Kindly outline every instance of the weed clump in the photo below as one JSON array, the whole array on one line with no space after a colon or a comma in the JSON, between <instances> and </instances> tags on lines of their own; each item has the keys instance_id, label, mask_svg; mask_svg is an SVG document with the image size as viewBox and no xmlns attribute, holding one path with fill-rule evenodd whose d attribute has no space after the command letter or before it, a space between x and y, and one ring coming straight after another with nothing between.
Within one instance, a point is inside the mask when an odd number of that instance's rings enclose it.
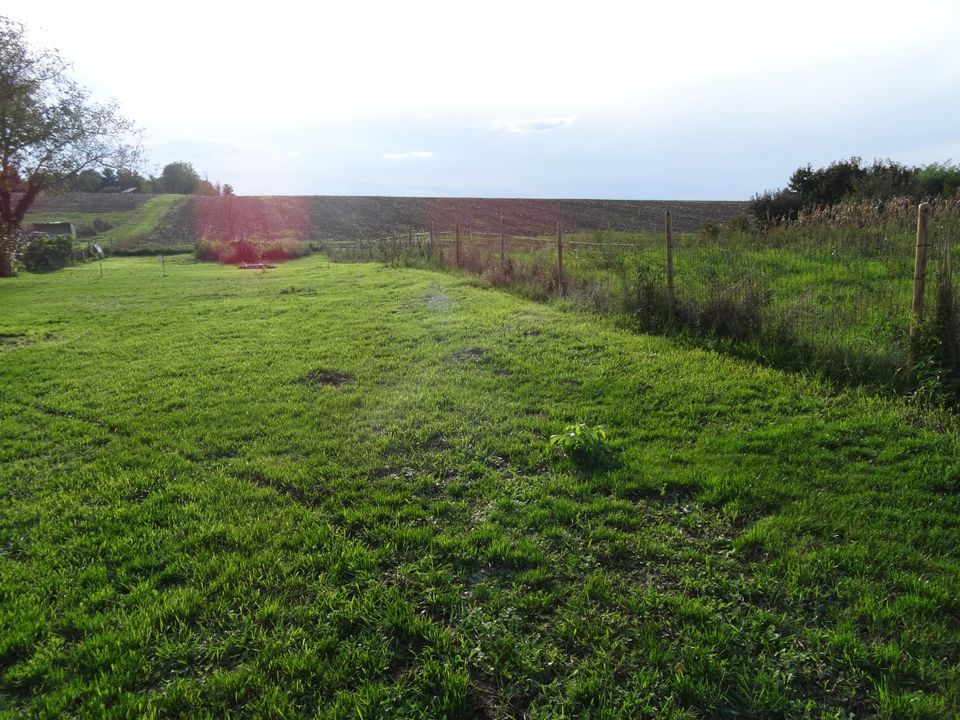
<instances>
[{"instance_id":1,"label":"weed clump","mask_svg":"<svg viewBox=\"0 0 960 720\"><path fill-rule=\"evenodd\" d=\"M343 373L338 371L326 369L313 369L298 379L301 384L317 386L324 385L336 387L340 387L353 381L354 377L348 373Z\"/></svg>"},{"instance_id":2,"label":"weed clump","mask_svg":"<svg viewBox=\"0 0 960 720\"><path fill-rule=\"evenodd\" d=\"M549 440L549 445L555 448L580 468L590 468L600 466L609 454L609 443L605 425L590 426L585 423L567 425L561 433L552 435Z\"/></svg>"}]
</instances>

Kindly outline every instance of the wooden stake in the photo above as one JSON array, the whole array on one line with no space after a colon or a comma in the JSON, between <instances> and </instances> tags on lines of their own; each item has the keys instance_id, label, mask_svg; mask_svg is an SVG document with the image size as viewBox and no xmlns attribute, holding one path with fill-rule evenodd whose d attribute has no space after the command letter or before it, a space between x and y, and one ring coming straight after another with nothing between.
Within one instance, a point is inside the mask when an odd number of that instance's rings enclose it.
<instances>
[{"instance_id":1,"label":"wooden stake","mask_svg":"<svg viewBox=\"0 0 960 720\"><path fill-rule=\"evenodd\" d=\"M952 241L949 234L944 233L941 239L941 278L940 280L952 295Z\"/></svg>"},{"instance_id":2,"label":"wooden stake","mask_svg":"<svg viewBox=\"0 0 960 720\"><path fill-rule=\"evenodd\" d=\"M671 211L667 210L665 214L666 254L666 279L667 299L668 321L673 322L675 318L675 312L676 308L674 274L672 218Z\"/></svg>"},{"instance_id":3,"label":"wooden stake","mask_svg":"<svg viewBox=\"0 0 960 720\"><path fill-rule=\"evenodd\" d=\"M460 228L458 216L455 216L455 265L459 268L461 261L461 249Z\"/></svg>"},{"instance_id":4,"label":"wooden stake","mask_svg":"<svg viewBox=\"0 0 960 720\"><path fill-rule=\"evenodd\" d=\"M952 255L953 241L951 235L947 234L943 234L941 241L944 254L944 260L947 276L948 278L952 279ZM943 229L941 225L941 230Z\"/></svg>"},{"instance_id":5,"label":"wooden stake","mask_svg":"<svg viewBox=\"0 0 960 720\"><path fill-rule=\"evenodd\" d=\"M950 233L942 233L940 240L941 261L938 280L938 306L943 308L945 322L943 327L944 335L943 339L945 343L948 356L955 365L958 361L958 345L955 331L956 325L954 296L952 280L952 253L953 243Z\"/></svg>"},{"instance_id":6,"label":"wooden stake","mask_svg":"<svg viewBox=\"0 0 960 720\"><path fill-rule=\"evenodd\" d=\"M561 223L557 222L557 286L558 294L562 296L565 294L565 287L563 261L563 240Z\"/></svg>"},{"instance_id":7,"label":"wooden stake","mask_svg":"<svg viewBox=\"0 0 960 720\"><path fill-rule=\"evenodd\" d=\"M908 369L912 373L917 358L920 326L923 320L924 310L926 272L929 245L928 238L928 228L929 206L926 202L918 205L915 259L915 266L910 337L910 352L908 360Z\"/></svg>"},{"instance_id":8,"label":"wooden stake","mask_svg":"<svg viewBox=\"0 0 960 720\"><path fill-rule=\"evenodd\" d=\"M503 219L503 214L500 212L499 221L499 242L500 264L501 270L505 268L505 241Z\"/></svg>"}]
</instances>

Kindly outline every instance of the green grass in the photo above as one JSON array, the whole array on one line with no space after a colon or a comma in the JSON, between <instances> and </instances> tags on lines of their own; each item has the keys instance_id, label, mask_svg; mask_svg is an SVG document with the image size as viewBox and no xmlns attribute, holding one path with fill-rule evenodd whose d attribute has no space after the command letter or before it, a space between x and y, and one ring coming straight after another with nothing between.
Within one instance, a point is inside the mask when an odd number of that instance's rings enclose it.
<instances>
[{"instance_id":1,"label":"green grass","mask_svg":"<svg viewBox=\"0 0 960 720\"><path fill-rule=\"evenodd\" d=\"M904 395L916 391L915 379L907 372L913 287L914 239L908 226L889 225L857 229L789 227L765 236L723 230L712 234L676 234L674 258L677 309L674 321L668 321L664 237L655 234L600 231L567 234L564 256L566 303L601 315L620 316L620 321L640 330L685 337L692 345L717 349L783 369L817 371L833 381L854 385L863 384ZM498 237L463 238L461 267L535 300L557 296L555 240L544 236L538 244L515 239L506 241L507 268L500 269ZM331 254L338 259L367 259L371 254L398 266L451 266L454 262L452 234L442 237L442 258L429 252L424 242L405 249L404 243L363 246L358 250L330 243ZM933 229L926 297L929 317L933 315L943 241L956 235L960 226L952 219ZM948 388L943 388L944 398L953 398Z\"/></svg>"},{"instance_id":2,"label":"green grass","mask_svg":"<svg viewBox=\"0 0 960 720\"><path fill-rule=\"evenodd\" d=\"M262 273L179 259L168 261L166 279L154 258L109 259L102 279L93 265L2 282L0 292L0 717L663 717L957 717L960 698L960 464L954 419L861 392L837 392L817 381L618 329L611 322L478 287L470 277L365 264L334 264L314 255ZM549 436L578 421L608 427L609 457L593 470L580 469L548 446Z\"/></svg>"},{"instance_id":3,"label":"green grass","mask_svg":"<svg viewBox=\"0 0 960 720\"><path fill-rule=\"evenodd\" d=\"M91 224L96 219L105 220L114 226L93 238L79 238L77 242L85 247L88 241L96 242L109 251L129 251L146 244L149 236L166 213L170 212L185 196L170 194L152 196L141 206L133 210L102 213L28 213L24 221L25 227L32 223L59 222L71 222L75 225ZM180 248L181 252L190 248Z\"/></svg>"}]
</instances>

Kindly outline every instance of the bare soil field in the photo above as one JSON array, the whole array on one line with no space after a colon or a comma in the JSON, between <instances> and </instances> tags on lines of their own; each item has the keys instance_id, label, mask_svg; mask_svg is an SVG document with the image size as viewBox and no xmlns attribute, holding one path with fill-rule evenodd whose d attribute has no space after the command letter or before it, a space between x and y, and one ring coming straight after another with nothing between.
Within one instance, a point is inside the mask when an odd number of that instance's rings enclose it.
<instances>
[{"instance_id":1,"label":"bare soil field","mask_svg":"<svg viewBox=\"0 0 960 720\"><path fill-rule=\"evenodd\" d=\"M43 194L33 204L30 209L30 214L93 213L106 213L130 211L138 209L150 199L152 195L144 194L97 193L73 193L69 194Z\"/></svg>"},{"instance_id":2,"label":"bare soil field","mask_svg":"<svg viewBox=\"0 0 960 720\"><path fill-rule=\"evenodd\" d=\"M371 238L409 229L424 230L433 225L439 230L451 230L458 219L463 230L496 231L502 213L506 231L513 234L553 232L560 221L566 231L587 230L653 231L662 228L664 209L673 211L675 229L680 232L696 232L707 222L722 223L747 212L747 203L739 201L658 201L384 197L336 196L250 196L227 198L196 196L184 196L183 201L172 205L150 233L151 243L181 243L197 241L202 220L220 213L228 201L240 216L260 218L270 225L273 233L285 231L304 239L338 239ZM40 198L31 210L38 214L100 213L134 211L145 203L150 195L75 194Z\"/></svg>"},{"instance_id":3,"label":"bare soil field","mask_svg":"<svg viewBox=\"0 0 960 720\"><path fill-rule=\"evenodd\" d=\"M480 231L495 231L498 227L501 213L509 232L549 232L559 222L568 230L598 229L617 230L655 230L662 227L664 210L673 210L675 227L680 231L697 231L706 222L724 222L747 211L747 202L581 200L454 198L352 197L318 196L309 198L311 213L311 231L318 236L348 237L376 235L407 227L422 229L434 223L438 229L451 229L458 217L462 227ZM276 198L281 201L297 201L299 198Z\"/></svg>"}]
</instances>

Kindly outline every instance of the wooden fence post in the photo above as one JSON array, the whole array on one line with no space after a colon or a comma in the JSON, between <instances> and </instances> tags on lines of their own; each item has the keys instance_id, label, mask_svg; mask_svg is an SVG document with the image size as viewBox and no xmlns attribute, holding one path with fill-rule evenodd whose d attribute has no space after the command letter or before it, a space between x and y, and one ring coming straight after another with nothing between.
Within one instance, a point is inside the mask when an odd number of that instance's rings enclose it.
<instances>
[{"instance_id":1,"label":"wooden fence post","mask_svg":"<svg viewBox=\"0 0 960 720\"><path fill-rule=\"evenodd\" d=\"M563 260L563 240L561 223L557 222L557 286L558 294L562 296L565 295L565 286Z\"/></svg>"},{"instance_id":2,"label":"wooden fence post","mask_svg":"<svg viewBox=\"0 0 960 720\"><path fill-rule=\"evenodd\" d=\"M946 346L946 354L955 367L960 364L960 345L956 331L957 323L955 312L954 292L952 278L952 265L953 243L951 233L942 233L940 239L940 264L937 280L937 313L944 312L944 322L941 328L943 335L942 339Z\"/></svg>"},{"instance_id":3,"label":"wooden fence post","mask_svg":"<svg viewBox=\"0 0 960 720\"><path fill-rule=\"evenodd\" d=\"M949 234L943 234L941 241L941 261L940 276L938 279L938 285L945 288L952 295L952 248L953 244ZM952 308L952 302L948 305Z\"/></svg>"},{"instance_id":4,"label":"wooden fence post","mask_svg":"<svg viewBox=\"0 0 960 720\"><path fill-rule=\"evenodd\" d=\"M502 271L505 267L505 242L503 218L503 213L500 213L499 220L499 243L500 265Z\"/></svg>"},{"instance_id":5,"label":"wooden fence post","mask_svg":"<svg viewBox=\"0 0 960 720\"><path fill-rule=\"evenodd\" d=\"M908 369L912 375L919 348L919 333L924 314L925 286L929 243L928 238L928 228L929 206L926 202L918 205L913 294Z\"/></svg>"},{"instance_id":6,"label":"wooden fence post","mask_svg":"<svg viewBox=\"0 0 960 720\"><path fill-rule=\"evenodd\" d=\"M461 249L460 228L458 215L455 215L455 264L458 268L461 263Z\"/></svg>"},{"instance_id":7,"label":"wooden fence post","mask_svg":"<svg viewBox=\"0 0 960 720\"><path fill-rule=\"evenodd\" d=\"M668 321L673 322L675 318L676 303L675 296L673 250L672 214L670 210L665 210L665 217L666 249L666 281L667 299Z\"/></svg>"},{"instance_id":8,"label":"wooden fence post","mask_svg":"<svg viewBox=\"0 0 960 720\"><path fill-rule=\"evenodd\" d=\"M431 220L429 227L429 255L432 259L434 255L434 227L435 223Z\"/></svg>"}]
</instances>

